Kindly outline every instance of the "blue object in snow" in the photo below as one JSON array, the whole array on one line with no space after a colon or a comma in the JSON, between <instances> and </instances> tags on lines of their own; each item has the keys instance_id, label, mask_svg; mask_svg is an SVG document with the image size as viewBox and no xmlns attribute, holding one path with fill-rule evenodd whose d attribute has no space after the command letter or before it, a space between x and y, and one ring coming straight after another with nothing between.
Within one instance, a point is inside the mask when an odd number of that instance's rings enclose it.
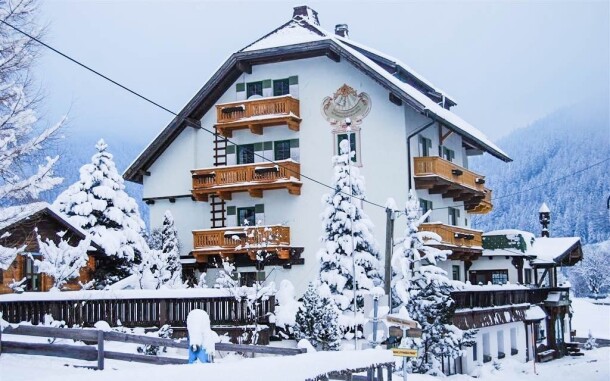
<instances>
[{"instance_id":1,"label":"blue object in snow","mask_svg":"<svg viewBox=\"0 0 610 381\"><path fill-rule=\"evenodd\" d=\"M190 364L194 363L198 360L202 363L209 363L209 359L206 350L202 346L192 345L194 346L189 345L189 356L188 363Z\"/></svg>"}]
</instances>

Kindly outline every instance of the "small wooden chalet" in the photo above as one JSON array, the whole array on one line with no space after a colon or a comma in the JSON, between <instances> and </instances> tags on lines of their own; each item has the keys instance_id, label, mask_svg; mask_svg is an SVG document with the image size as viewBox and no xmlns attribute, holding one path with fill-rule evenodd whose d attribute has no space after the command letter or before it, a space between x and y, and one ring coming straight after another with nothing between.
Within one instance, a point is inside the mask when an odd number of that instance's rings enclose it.
<instances>
[{"instance_id":1,"label":"small wooden chalet","mask_svg":"<svg viewBox=\"0 0 610 381\"><path fill-rule=\"evenodd\" d=\"M24 255L17 255L12 264L5 270L0 269L0 294L13 292L9 285L13 282L18 282L25 278L25 283L21 286L27 291L47 291L53 286L53 279L47 275L38 273L33 260L40 255L37 237L37 233L44 239L49 239L57 243L60 238L57 233L66 232L63 236L71 245L76 245L86 236L86 232L71 223L50 205L44 202L8 208L7 214L13 216L0 224L0 246L17 248L26 245ZM87 266L81 269L79 278L72 280L65 285L67 289L76 290L80 288L78 282L86 283L91 280L91 275L95 267L95 257L102 253L102 249L96 244L92 242L92 250L88 253L89 257Z\"/></svg>"}]
</instances>

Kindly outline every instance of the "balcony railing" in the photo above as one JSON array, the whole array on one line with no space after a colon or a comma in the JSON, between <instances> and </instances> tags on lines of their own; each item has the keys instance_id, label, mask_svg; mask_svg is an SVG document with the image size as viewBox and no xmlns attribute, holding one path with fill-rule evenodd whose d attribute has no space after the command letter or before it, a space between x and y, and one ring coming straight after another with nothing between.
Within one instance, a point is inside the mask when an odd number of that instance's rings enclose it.
<instances>
[{"instance_id":1,"label":"balcony railing","mask_svg":"<svg viewBox=\"0 0 610 381\"><path fill-rule=\"evenodd\" d=\"M445 198L451 198L455 201L463 201L468 209L473 209L480 205L485 199L487 192L484 186L485 180L484 176L475 173L440 157L431 156L429 157L418 157L414 158L414 175L415 185L417 189L427 189L430 194L440 194ZM483 208L481 213L485 213L491 210ZM489 197L488 202L491 206L491 198Z\"/></svg>"},{"instance_id":2,"label":"balcony railing","mask_svg":"<svg viewBox=\"0 0 610 381\"><path fill-rule=\"evenodd\" d=\"M482 232L480 231L436 222L434 223L424 223L420 225L420 229L438 234L441 238L441 244L445 246L469 248L475 249L481 251L482 249Z\"/></svg>"},{"instance_id":3,"label":"balcony railing","mask_svg":"<svg viewBox=\"0 0 610 381\"><path fill-rule=\"evenodd\" d=\"M452 299L455 301L457 310L468 308L484 308L505 306L509 306L519 304L539 304L546 301L550 293L568 294L570 288L531 288L529 289L499 290L481 290L455 291L451 293Z\"/></svg>"},{"instance_id":4,"label":"balcony railing","mask_svg":"<svg viewBox=\"0 0 610 381\"><path fill-rule=\"evenodd\" d=\"M193 254L199 262L204 262L209 255L218 255L232 257L237 254L248 254L251 260L255 260L257 252L260 250L270 253L275 253L279 259L288 259L290 255L290 228L286 226L272 225L273 226L236 227L222 228L203 230L197 230L193 231Z\"/></svg>"},{"instance_id":5,"label":"balcony railing","mask_svg":"<svg viewBox=\"0 0 610 381\"><path fill-rule=\"evenodd\" d=\"M263 190L282 189L287 189L290 194L299 195L302 184L300 180L300 164L289 159L270 163L257 163L229 166L222 166L210 168L192 170L192 194L198 201L207 201L210 195L216 195L225 200L230 200L233 192L249 192L251 197L262 197Z\"/></svg>"},{"instance_id":6,"label":"balcony railing","mask_svg":"<svg viewBox=\"0 0 610 381\"><path fill-rule=\"evenodd\" d=\"M287 125L292 131L298 131L301 121L299 100L289 95L284 96L272 97L221 104L216 105L217 115L217 123L215 126L220 134L226 137L231 137L234 130L248 129L255 134L262 135L264 127L283 125Z\"/></svg>"}]
</instances>

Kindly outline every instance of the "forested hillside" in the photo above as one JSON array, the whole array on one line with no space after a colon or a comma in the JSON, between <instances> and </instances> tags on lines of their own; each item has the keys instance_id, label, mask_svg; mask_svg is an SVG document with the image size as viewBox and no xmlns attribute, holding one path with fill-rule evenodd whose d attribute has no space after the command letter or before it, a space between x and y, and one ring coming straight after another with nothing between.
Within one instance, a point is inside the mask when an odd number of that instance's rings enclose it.
<instances>
[{"instance_id":1,"label":"forested hillside","mask_svg":"<svg viewBox=\"0 0 610 381\"><path fill-rule=\"evenodd\" d=\"M607 201L610 194L610 128L608 109L608 96L593 101L563 108L533 123L527 127L515 131L497 143L515 160L510 164L486 157L482 161L479 157L470 164L475 171L486 175L486 185L493 190L494 210L490 213L473 219L474 226L485 231L501 228L516 228L538 233L541 229L538 219L538 208L545 201L551 210L551 236L581 236L584 243L600 242L610 238L610 212L607 208Z\"/></svg>"}]
</instances>

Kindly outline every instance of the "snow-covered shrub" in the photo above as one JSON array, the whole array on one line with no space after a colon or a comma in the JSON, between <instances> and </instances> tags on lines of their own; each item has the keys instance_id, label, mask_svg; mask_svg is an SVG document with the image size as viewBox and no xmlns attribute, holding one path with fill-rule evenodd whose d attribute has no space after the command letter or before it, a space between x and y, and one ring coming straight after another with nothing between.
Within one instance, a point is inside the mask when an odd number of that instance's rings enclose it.
<instances>
[{"instance_id":1,"label":"snow-covered shrub","mask_svg":"<svg viewBox=\"0 0 610 381\"><path fill-rule=\"evenodd\" d=\"M583 346L584 349L587 350L592 350L596 348L597 348L598 344L596 342L596 338L594 338L591 332L592 331L589 331L587 340L586 341Z\"/></svg>"},{"instance_id":2,"label":"snow-covered shrub","mask_svg":"<svg viewBox=\"0 0 610 381\"><path fill-rule=\"evenodd\" d=\"M349 165L350 158L356 153L349 151L349 145L345 139L340 144L340 155L333 157L334 175L332 183L333 191L322 198L325 206L322 216L324 232L322 237L323 247L317 253L320 264L319 280L329 287L333 300L340 311L354 311L354 287L357 295L357 310L362 313L364 303L361 295L382 284L378 245L372 233L373 224L360 206L365 193L364 184L364 178L360 175L357 167Z\"/></svg>"},{"instance_id":3,"label":"snow-covered shrub","mask_svg":"<svg viewBox=\"0 0 610 381\"><path fill-rule=\"evenodd\" d=\"M27 278L25 277L19 281L17 281L14 279L10 282L8 286L13 292L18 293L23 293L25 290L25 284L27 280Z\"/></svg>"},{"instance_id":4,"label":"snow-covered shrub","mask_svg":"<svg viewBox=\"0 0 610 381\"><path fill-rule=\"evenodd\" d=\"M290 335L293 331L293 327L296 323L296 315L301 305L296 299L294 285L288 280L282 280L280 287L276 295L277 306L275 312L275 319L276 327L280 329L284 332Z\"/></svg>"},{"instance_id":5,"label":"snow-covered shrub","mask_svg":"<svg viewBox=\"0 0 610 381\"><path fill-rule=\"evenodd\" d=\"M137 353L142 353L148 355L159 355L159 354L167 351L167 347L161 347L154 345L141 345L137 347ZM147 332L146 335L149 336L161 338L168 338L166 339L172 338L173 330L169 324L165 324L157 331L151 332Z\"/></svg>"},{"instance_id":6,"label":"snow-covered shrub","mask_svg":"<svg viewBox=\"0 0 610 381\"><path fill-rule=\"evenodd\" d=\"M58 244L49 239L44 240L37 234L37 238L39 249L42 259L35 259L34 263L40 273L44 273L53 278L53 285L51 290L61 290L65 283L70 280L78 277L82 268L86 266L88 258L87 252L90 246L91 240L88 236L79 242L77 246L70 245L63 237L66 232L58 232L60 239Z\"/></svg>"},{"instance_id":7,"label":"snow-covered shrub","mask_svg":"<svg viewBox=\"0 0 610 381\"><path fill-rule=\"evenodd\" d=\"M96 144L97 153L92 156L92 162L81 167L79 181L73 184L56 199L54 205L58 210L67 216L70 221L89 233L94 241L102 247L106 256L100 261L93 275L97 287L104 287L132 274L134 263L140 263L142 253L147 251L148 247L142 235L145 228L144 223L140 217L137 202L125 192L124 180L119 173L103 139Z\"/></svg>"},{"instance_id":8,"label":"snow-covered shrub","mask_svg":"<svg viewBox=\"0 0 610 381\"><path fill-rule=\"evenodd\" d=\"M195 309L190 311L187 317L187 328L189 341L189 345L192 347L193 351L197 351L200 347L204 348L209 356L213 355L215 351L215 344L220 341L219 337L211 328L209 316L204 310L199 309Z\"/></svg>"},{"instance_id":9,"label":"snow-covered shrub","mask_svg":"<svg viewBox=\"0 0 610 381\"><path fill-rule=\"evenodd\" d=\"M310 283L304 295L302 304L297 311L294 328L294 335L297 340L307 339L316 349L323 350L339 350L341 342L341 330L338 323L338 319L339 315L336 307L329 298L321 297L319 291L314 285Z\"/></svg>"}]
</instances>

